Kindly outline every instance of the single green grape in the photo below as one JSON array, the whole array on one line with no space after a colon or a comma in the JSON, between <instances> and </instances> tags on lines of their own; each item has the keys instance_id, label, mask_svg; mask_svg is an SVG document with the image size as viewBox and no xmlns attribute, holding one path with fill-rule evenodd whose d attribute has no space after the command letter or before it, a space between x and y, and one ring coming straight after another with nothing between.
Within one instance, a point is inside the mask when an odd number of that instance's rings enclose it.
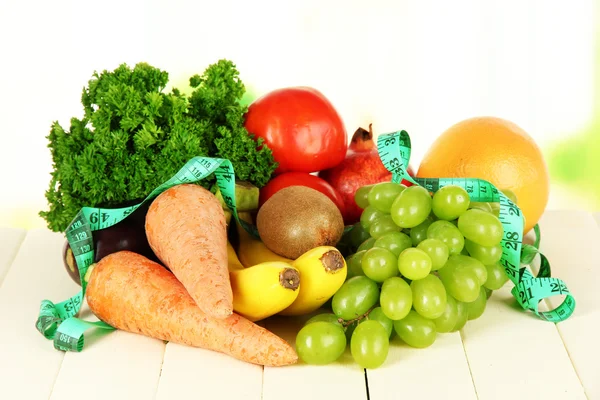
<instances>
[{"instance_id":1,"label":"single green grape","mask_svg":"<svg viewBox=\"0 0 600 400\"><path fill-rule=\"evenodd\" d=\"M456 185L449 185L441 188L436 192L434 193L432 201L432 212L441 220L451 221L457 218L468 209L470 201L469 195L464 188Z\"/></svg>"},{"instance_id":2,"label":"single green grape","mask_svg":"<svg viewBox=\"0 0 600 400\"><path fill-rule=\"evenodd\" d=\"M374 369L380 367L386 361L389 351L389 336L386 330L379 321L369 320L359 324L353 332L350 344L351 354L354 360L360 367L368 369Z\"/></svg>"},{"instance_id":3,"label":"single green grape","mask_svg":"<svg viewBox=\"0 0 600 400\"><path fill-rule=\"evenodd\" d=\"M490 290L497 290L503 287L505 283L509 280L509 278L505 271L504 267L499 262L493 263L495 264L486 265L487 273L488 276L485 285L483 286Z\"/></svg>"},{"instance_id":4,"label":"single green grape","mask_svg":"<svg viewBox=\"0 0 600 400\"><path fill-rule=\"evenodd\" d=\"M386 234L392 232L399 232L400 228L393 221L391 216L386 214L386 215L380 217L376 220L372 222L369 231L371 237L377 239Z\"/></svg>"},{"instance_id":5,"label":"single green grape","mask_svg":"<svg viewBox=\"0 0 600 400\"><path fill-rule=\"evenodd\" d=\"M360 218L360 222L363 228L368 231L371 227L372 223L381 217L389 214L383 212L370 205L363 210Z\"/></svg>"},{"instance_id":6,"label":"single green grape","mask_svg":"<svg viewBox=\"0 0 600 400\"><path fill-rule=\"evenodd\" d=\"M432 271L438 270L444 266L449 256L449 250L445 243L438 239L425 239L418 244L417 248L422 250L427 253L430 258L432 262Z\"/></svg>"},{"instance_id":7,"label":"single green grape","mask_svg":"<svg viewBox=\"0 0 600 400\"><path fill-rule=\"evenodd\" d=\"M471 202L469 208L472 209L479 209L481 210L489 213L493 213L492 206L491 208L490 203L486 202Z\"/></svg>"},{"instance_id":8,"label":"single green grape","mask_svg":"<svg viewBox=\"0 0 600 400\"><path fill-rule=\"evenodd\" d=\"M362 270L366 276L376 282L382 282L389 278L398 275L398 259L392 252L384 248L374 247L366 251L366 252L362 258Z\"/></svg>"},{"instance_id":9,"label":"single green grape","mask_svg":"<svg viewBox=\"0 0 600 400\"><path fill-rule=\"evenodd\" d=\"M477 277L479 286L484 285L487 280L488 275L485 265L478 260L472 257L464 255L453 255L448 258L452 263L456 263L462 268L466 268L470 269L474 272Z\"/></svg>"},{"instance_id":10,"label":"single green grape","mask_svg":"<svg viewBox=\"0 0 600 400\"><path fill-rule=\"evenodd\" d=\"M410 236L413 246L418 246L418 244L427 238L427 231L430 225L435 221L433 219L430 215L427 219L420 224L410 229Z\"/></svg>"},{"instance_id":11,"label":"single green grape","mask_svg":"<svg viewBox=\"0 0 600 400\"><path fill-rule=\"evenodd\" d=\"M402 184L391 182L381 182L374 185L368 193L368 203L383 212L389 213L392 204L398 195L406 189L406 186Z\"/></svg>"},{"instance_id":12,"label":"single green grape","mask_svg":"<svg viewBox=\"0 0 600 400\"><path fill-rule=\"evenodd\" d=\"M447 333L452 331L457 322L458 318L458 309L457 302L452 296L448 295L447 296L446 306L442 315L433 320L435 324L437 333Z\"/></svg>"},{"instance_id":13,"label":"single green grape","mask_svg":"<svg viewBox=\"0 0 600 400\"><path fill-rule=\"evenodd\" d=\"M361 222L356 222L352 227L349 233L349 240L352 247L355 248L359 247L364 241L370 238L369 231L364 229L360 223Z\"/></svg>"},{"instance_id":14,"label":"single green grape","mask_svg":"<svg viewBox=\"0 0 600 400\"><path fill-rule=\"evenodd\" d=\"M374 281L365 276L356 276L345 281L332 298L332 310L337 317L346 320L354 319L365 314L379 299L379 288Z\"/></svg>"},{"instance_id":15,"label":"single green grape","mask_svg":"<svg viewBox=\"0 0 600 400\"><path fill-rule=\"evenodd\" d=\"M475 301L467 303L466 304L468 320L473 320L479 318L484 312L486 307L487 301L487 293L484 287L481 287L479 295Z\"/></svg>"},{"instance_id":16,"label":"single green grape","mask_svg":"<svg viewBox=\"0 0 600 400\"><path fill-rule=\"evenodd\" d=\"M381 288L381 292L379 301L383 314L392 320L399 320L403 318L408 314L412 307L412 292L408 283L400 277L391 277L384 282Z\"/></svg>"},{"instance_id":17,"label":"single green grape","mask_svg":"<svg viewBox=\"0 0 600 400\"><path fill-rule=\"evenodd\" d=\"M412 242L410 237L404 233L400 232L390 232L383 235L376 240L373 246L376 247L384 248L390 251L397 257L399 256L402 251L412 246Z\"/></svg>"},{"instance_id":18,"label":"single green grape","mask_svg":"<svg viewBox=\"0 0 600 400\"><path fill-rule=\"evenodd\" d=\"M485 291L486 291L486 295L487 299L489 299L493 293L493 290L489 289L486 287L484 287Z\"/></svg>"},{"instance_id":19,"label":"single green grape","mask_svg":"<svg viewBox=\"0 0 600 400\"><path fill-rule=\"evenodd\" d=\"M432 264L432 260L426 252L417 248L408 248L403 251L398 258L398 263L397 261L398 268L401 274L411 280L416 280L424 278L431 272Z\"/></svg>"},{"instance_id":20,"label":"single green grape","mask_svg":"<svg viewBox=\"0 0 600 400\"><path fill-rule=\"evenodd\" d=\"M501 259L502 255L502 248L500 244L493 246L482 246L466 238L465 242L465 246L470 256L478 260L486 265L493 264L497 262Z\"/></svg>"},{"instance_id":21,"label":"single green grape","mask_svg":"<svg viewBox=\"0 0 600 400\"><path fill-rule=\"evenodd\" d=\"M368 195L371 189L374 185L366 185L361 187L356 190L354 198L356 203L361 209L365 209L369 204Z\"/></svg>"},{"instance_id":22,"label":"single green grape","mask_svg":"<svg viewBox=\"0 0 600 400\"><path fill-rule=\"evenodd\" d=\"M453 328L451 332L455 332L461 330L466 324L468 320L468 318L467 303L461 302L457 300L456 302L458 314L456 324Z\"/></svg>"},{"instance_id":23,"label":"single green grape","mask_svg":"<svg viewBox=\"0 0 600 400\"><path fill-rule=\"evenodd\" d=\"M432 223L427 230L427 238L432 239L437 239L443 242L448 247L450 255L456 254L460 254L464 247L464 236L455 225L448 221L439 220Z\"/></svg>"},{"instance_id":24,"label":"single green grape","mask_svg":"<svg viewBox=\"0 0 600 400\"><path fill-rule=\"evenodd\" d=\"M361 320L361 322L368 320L374 320L380 322L385 329L388 334L388 338L391 337L393 330L393 321L385 315L381 307L377 307L372 310L368 314L367 318Z\"/></svg>"},{"instance_id":25,"label":"single green grape","mask_svg":"<svg viewBox=\"0 0 600 400\"><path fill-rule=\"evenodd\" d=\"M425 348L431 346L435 341L437 335L436 330L435 323L431 320L421 316L416 311L411 310L407 316L400 320L394 321L394 328L399 337L407 344L412 347L419 348Z\"/></svg>"},{"instance_id":26,"label":"single green grape","mask_svg":"<svg viewBox=\"0 0 600 400\"><path fill-rule=\"evenodd\" d=\"M431 211L431 206L432 200L428 191L421 186L415 185L407 188L400 193L393 202L390 210L390 214L397 225L402 228L412 228L423 222L429 215Z\"/></svg>"},{"instance_id":27,"label":"single green grape","mask_svg":"<svg viewBox=\"0 0 600 400\"><path fill-rule=\"evenodd\" d=\"M439 276L448 293L458 301L467 302L473 301L478 297L480 285L477 274L473 269L463 266L458 262L453 259L453 257L465 257L463 256L450 256L445 266L438 271Z\"/></svg>"},{"instance_id":28,"label":"single green grape","mask_svg":"<svg viewBox=\"0 0 600 400\"><path fill-rule=\"evenodd\" d=\"M412 281L410 286L413 296L413 307L416 312L422 316L429 319L435 319L441 316L444 312L446 307L447 297L446 289L440 279L436 275L429 274L425 278Z\"/></svg>"},{"instance_id":29,"label":"single green grape","mask_svg":"<svg viewBox=\"0 0 600 400\"><path fill-rule=\"evenodd\" d=\"M498 218L499 218L500 207L500 203L498 202L491 202L490 205L491 211L492 209L492 214Z\"/></svg>"},{"instance_id":30,"label":"single green grape","mask_svg":"<svg viewBox=\"0 0 600 400\"><path fill-rule=\"evenodd\" d=\"M331 323L336 324L343 328L343 326L339 321L338 317L335 314L331 313L321 313L314 316L305 322L304 326L315 322L327 322Z\"/></svg>"},{"instance_id":31,"label":"single green grape","mask_svg":"<svg viewBox=\"0 0 600 400\"><path fill-rule=\"evenodd\" d=\"M503 234L503 228L499 219L494 215L478 209L470 209L463 213L458 220L458 228L465 238L470 240L482 246L494 246L501 242Z\"/></svg>"},{"instance_id":32,"label":"single green grape","mask_svg":"<svg viewBox=\"0 0 600 400\"><path fill-rule=\"evenodd\" d=\"M516 194L512 191L508 189L502 189L501 192L507 197L516 205L517 205L517 198Z\"/></svg>"},{"instance_id":33,"label":"single green grape","mask_svg":"<svg viewBox=\"0 0 600 400\"><path fill-rule=\"evenodd\" d=\"M370 237L360 244L357 249L357 252L364 250L367 250L373 247L375 242L377 239Z\"/></svg>"},{"instance_id":34,"label":"single green grape","mask_svg":"<svg viewBox=\"0 0 600 400\"><path fill-rule=\"evenodd\" d=\"M299 331L296 337L296 350L300 359L308 364L319 365L323 365L331 363L335 361L344 353L347 343L344 331L339 325L330 322L322 321L318 321L306 325Z\"/></svg>"},{"instance_id":35,"label":"single green grape","mask_svg":"<svg viewBox=\"0 0 600 400\"><path fill-rule=\"evenodd\" d=\"M360 250L346 258L347 270L347 275L346 280L347 280L355 276L360 276L364 274L362 267L362 259L367 250Z\"/></svg>"}]
</instances>

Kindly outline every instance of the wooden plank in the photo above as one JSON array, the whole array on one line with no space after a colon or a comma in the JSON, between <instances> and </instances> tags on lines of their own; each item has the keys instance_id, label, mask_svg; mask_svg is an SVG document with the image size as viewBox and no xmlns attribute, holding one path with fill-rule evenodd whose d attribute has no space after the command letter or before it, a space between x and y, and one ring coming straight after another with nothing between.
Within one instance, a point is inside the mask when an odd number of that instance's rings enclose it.
<instances>
[{"instance_id":1,"label":"wooden plank","mask_svg":"<svg viewBox=\"0 0 600 400\"><path fill-rule=\"evenodd\" d=\"M108 331L98 330L99 335L92 331L86 335L86 344L82 352L78 353L70 352L66 353L52 392L51 399L62 400L80 400L84 392L86 400L99 399L127 399L154 399L160 375L165 345L163 341L123 331ZM84 317L85 320L98 320L94 317Z\"/></svg>"},{"instance_id":2,"label":"wooden plank","mask_svg":"<svg viewBox=\"0 0 600 400\"><path fill-rule=\"evenodd\" d=\"M20 246L26 234L26 230L6 227L0 227L0 288L4 278L17 253Z\"/></svg>"},{"instance_id":3,"label":"wooden plank","mask_svg":"<svg viewBox=\"0 0 600 400\"><path fill-rule=\"evenodd\" d=\"M0 386L0 399L26 398L31 399L48 399L65 353L54 349L51 341L44 338L34 327L39 311L40 303L44 298L58 303L77 293L79 288L70 278L63 267L62 258L63 235L43 229L29 231L22 244L19 251L0 288L0 312L4 329L0 329L0 375L2 379Z\"/></svg>"},{"instance_id":4,"label":"wooden plank","mask_svg":"<svg viewBox=\"0 0 600 400\"><path fill-rule=\"evenodd\" d=\"M224 399L261 400L263 366L247 363L217 352L171 343L167 343L162 372L157 393L156 400L162 400L193 398L204 399Z\"/></svg>"},{"instance_id":5,"label":"wooden plank","mask_svg":"<svg viewBox=\"0 0 600 400\"><path fill-rule=\"evenodd\" d=\"M598 286L600 282L600 230L597 223L600 214L596 214L596 221L590 213L582 211L548 211L539 222L542 236L540 248L543 254L549 259L552 269L552 275L563 280L573 294L577 304L574 314L567 320L556 324L577 373L589 399L600 399L600 370L598 366L598 355L600 355L600 342L597 337L600 330L600 296L598 296ZM550 298L548 302L555 308L561 298Z\"/></svg>"},{"instance_id":6,"label":"wooden plank","mask_svg":"<svg viewBox=\"0 0 600 400\"><path fill-rule=\"evenodd\" d=\"M337 362L327 365L318 367L305 364L300 360L297 364L284 367L265 367L263 379L263 400L278 400L282 399L291 400L324 399L366 400L367 398L364 370L353 361L348 347L346 352ZM309 316L290 318L274 316L266 320L265 327L286 340L295 347L295 338L297 333Z\"/></svg>"},{"instance_id":7,"label":"wooden plank","mask_svg":"<svg viewBox=\"0 0 600 400\"><path fill-rule=\"evenodd\" d=\"M516 398L525 399L531 398L542 399L547 398L577 400L586 398L582 387L556 328L554 324L542 320L531 313L522 310L510 292L513 285L510 281L501 289L495 292L488 301L485 312L480 318L468 322L461 332L465 349L479 400Z\"/></svg>"},{"instance_id":8,"label":"wooden plank","mask_svg":"<svg viewBox=\"0 0 600 400\"><path fill-rule=\"evenodd\" d=\"M583 211L561 211L548 211L540 221L541 239L540 249L550 262L553 276L562 279L574 295L577 303L574 315L582 316L596 312L600 312L600 296L597 295L600 276L600 228L590 213ZM553 297L548 300L555 306L562 300Z\"/></svg>"},{"instance_id":9,"label":"wooden plank","mask_svg":"<svg viewBox=\"0 0 600 400\"><path fill-rule=\"evenodd\" d=\"M457 333L439 334L431 347L424 349L416 349L405 344L395 335L390 341L390 351L386 363L377 369L367 371L370 400L388 400L401 398L462 400L477 399L460 335L457 331Z\"/></svg>"}]
</instances>

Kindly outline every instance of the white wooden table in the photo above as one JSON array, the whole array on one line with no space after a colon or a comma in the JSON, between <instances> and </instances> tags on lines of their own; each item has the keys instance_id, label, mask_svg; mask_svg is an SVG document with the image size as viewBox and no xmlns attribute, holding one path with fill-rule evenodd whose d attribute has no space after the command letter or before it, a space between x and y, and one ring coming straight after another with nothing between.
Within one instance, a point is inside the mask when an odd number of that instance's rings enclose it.
<instances>
[{"instance_id":1,"label":"white wooden table","mask_svg":"<svg viewBox=\"0 0 600 400\"><path fill-rule=\"evenodd\" d=\"M389 399L600 399L600 214L563 210L546 212L541 222L542 238L541 249L551 262L553 274L566 282L577 301L576 312L571 318L557 325L543 321L519 309L510 293L512 282L493 295L483 316L471 322L459 333L440 335L432 347L421 350L410 348L393 339L388 360L380 369L364 371L354 364L349 353L332 366L315 367L300 364L282 368L265 368L244 363L218 353L172 344L120 331L114 331L88 341L82 353L59 352L33 327L43 298L58 302L76 293L78 289L65 272L61 261L62 235L43 230L0 229L0 400L30 399L128 399L249 399L253 400L364 399L380 400ZM280 319L267 320L266 327L293 343L297 327Z\"/></svg>"}]
</instances>

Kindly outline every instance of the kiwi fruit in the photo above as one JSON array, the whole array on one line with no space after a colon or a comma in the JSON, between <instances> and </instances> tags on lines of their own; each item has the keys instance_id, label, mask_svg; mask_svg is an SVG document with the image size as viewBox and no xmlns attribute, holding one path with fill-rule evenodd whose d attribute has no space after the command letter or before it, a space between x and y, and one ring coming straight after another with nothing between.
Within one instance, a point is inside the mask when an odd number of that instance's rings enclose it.
<instances>
[{"instance_id":1,"label":"kiwi fruit","mask_svg":"<svg viewBox=\"0 0 600 400\"><path fill-rule=\"evenodd\" d=\"M343 218L338 208L329 197L314 189L302 186L289 186L278 191L267 200L258 211L256 222L259 235L264 244L273 252L290 259L296 259L310 249L321 246L335 246L340 240L343 234L344 226Z\"/></svg>"}]
</instances>

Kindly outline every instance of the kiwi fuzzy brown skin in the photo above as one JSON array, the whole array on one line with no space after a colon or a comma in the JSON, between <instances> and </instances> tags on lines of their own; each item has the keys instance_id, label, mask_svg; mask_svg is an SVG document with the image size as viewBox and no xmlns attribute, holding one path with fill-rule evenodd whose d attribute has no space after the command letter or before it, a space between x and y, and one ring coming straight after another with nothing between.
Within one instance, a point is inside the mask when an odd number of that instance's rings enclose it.
<instances>
[{"instance_id":1,"label":"kiwi fuzzy brown skin","mask_svg":"<svg viewBox=\"0 0 600 400\"><path fill-rule=\"evenodd\" d=\"M259 235L264 244L272 251L284 257L291 259L296 259L310 249L320 246L335 246L341 239L344 228L343 217L336 205L325 195L314 189L302 186L290 186L280 190L265 202L258 211L256 222Z\"/></svg>"}]
</instances>

